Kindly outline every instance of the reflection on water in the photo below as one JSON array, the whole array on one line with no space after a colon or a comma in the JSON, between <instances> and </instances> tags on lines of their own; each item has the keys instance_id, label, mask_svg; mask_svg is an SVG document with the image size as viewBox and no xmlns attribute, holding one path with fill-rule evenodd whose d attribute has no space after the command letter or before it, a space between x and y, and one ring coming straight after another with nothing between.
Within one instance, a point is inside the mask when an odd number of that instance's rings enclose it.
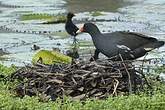
<instances>
[{"instance_id":1,"label":"reflection on water","mask_svg":"<svg viewBox=\"0 0 165 110\"><path fill-rule=\"evenodd\" d=\"M75 12L73 13L79 12L90 11L88 12L93 11L107 11L114 12L118 10L116 9L129 5L130 5L134 2L128 2L125 0L101 0L103 1L99 0L67 0L67 7L68 11Z\"/></svg>"}]
</instances>

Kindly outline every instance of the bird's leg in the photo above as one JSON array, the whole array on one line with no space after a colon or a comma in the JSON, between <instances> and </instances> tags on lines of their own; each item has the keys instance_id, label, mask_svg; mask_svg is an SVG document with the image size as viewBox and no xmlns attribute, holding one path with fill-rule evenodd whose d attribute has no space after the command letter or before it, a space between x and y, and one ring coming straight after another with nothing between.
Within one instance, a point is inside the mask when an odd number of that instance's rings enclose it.
<instances>
[{"instance_id":1,"label":"bird's leg","mask_svg":"<svg viewBox=\"0 0 165 110\"><path fill-rule=\"evenodd\" d=\"M77 45L78 42L76 38L76 36L74 36L73 41L73 49L72 47L73 51L73 57L75 58L79 58L78 47L78 43Z\"/></svg>"},{"instance_id":2,"label":"bird's leg","mask_svg":"<svg viewBox=\"0 0 165 110\"><path fill-rule=\"evenodd\" d=\"M78 44L77 45L78 42L76 38L76 36L74 36L73 41L73 47L74 45L73 49L76 50L77 50L78 46L77 48Z\"/></svg>"},{"instance_id":3,"label":"bird's leg","mask_svg":"<svg viewBox=\"0 0 165 110\"><path fill-rule=\"evenodd\" d=\"M90 61L94 61L97 60L100 52L97 48L94 53L94 57L93 55L90 59Z\"/></svg>"},{"instance_id":4,"label":"bird's leg","mask_svg":"<svg viewBox=\"0 0 165 110\"><path fill-rule=\"evenodd\" d=\"M76 36L73 36L73 42L74 48L76 46L77 42Z\"/></svg>"}]
</instances>

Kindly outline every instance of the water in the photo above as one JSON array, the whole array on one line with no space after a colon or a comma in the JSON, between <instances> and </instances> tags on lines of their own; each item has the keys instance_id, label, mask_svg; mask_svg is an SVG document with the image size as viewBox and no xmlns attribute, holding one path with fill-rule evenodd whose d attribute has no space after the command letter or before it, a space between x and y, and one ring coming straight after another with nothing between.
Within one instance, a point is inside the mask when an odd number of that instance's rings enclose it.
<instances>
[{"instance_id":1,"label":"water","mask_svg":"<svg viewBox=\"0 0 165 110\"><path fill-rule=\"evenodd\" d=\"M1 55L0 58L1 59L0 63L7 65L15 64L20 66L31 62L32 57L36 51L31 50L32 45L36 44L42 48L40 49L46 49L59 48L64 52L71 46L72 40L65 32L64 23L47 25L37 24L44 21L38 20L20 21L19 16L23 14L34 13L50 14L54 15L61 14L66 14L69 10L77 14L74 18L74 21L82 21L77 24L79 27L83 21L84 23L86 19L95 23L99 28L102 32L125 31L134 31L142 33L156 38L165 41L165 0L114 0L108 0L104 1L96 0L89 1L89 0L41 0L0 0L0 26L2 27L0 30L0 48L10 54ZM164 58L165 54L165 46L150 52L147 58ZM80 52L82 56L88 54L92 51L93 52L94 48L92 44L85 47L85 46L80 47ZM23 33L25 31L36 31L34 32L43 31L48 31L52 33L61 31L61 34L57 35L45 34L28 34L27 32ZM91 42L91 37L87 34L82 34L77 37L79 41ZM91 11L96 11L96 10L102 13L100 16L92 16ZM18 29L20 33L14 32ZM60 43L62 45L57 45Z\"/></svg>"},{"instance_id":2,"label":"water","mask_svg":"<svg viewBox=\"0 0 165 110\"><path fill-rule=\"evenodd\" d=\"M119 10L117 9L125 6L130 5L136 2L134 0L134 2L130 0L129 1L127 0L104 0L100 2L100 0L92 0L90 3L89 0L67 0L67 4L66 6L67 10L77 13L81 12L85 12L96 11L96 10L98 11L115 12Z\"/></svg>"}]
</instances>

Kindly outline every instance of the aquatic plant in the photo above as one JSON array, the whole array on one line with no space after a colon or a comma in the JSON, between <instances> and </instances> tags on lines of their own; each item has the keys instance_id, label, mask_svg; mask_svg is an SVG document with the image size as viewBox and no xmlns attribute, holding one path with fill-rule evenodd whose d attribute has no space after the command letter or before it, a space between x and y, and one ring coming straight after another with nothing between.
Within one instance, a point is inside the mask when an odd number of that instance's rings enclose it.
<instances>
[{"instance_id":1,"label":"aquatic plant","mask_svg":"<svg viewBox=\"0 0 165 110\"><path fill-rule=\"evenodd\" d=\"M71 58L63 54L56 51L42 50L39 51L34 55L32 59L32 63L35 64L38 62L45 64L51 65L52 64L61 63L65 63L66 64L71 63Z\"/></svg>"},{"instance_id":2,"label":"aquatic plant","mask_svg":"<svg viewBox=\"0 0 165 110\"><path fill-rule=\"evenodd\" d=\"M104 15L102 12L98 11L94 11L89 13L94 17Z\"/></svg>"},{"instance_id":3,"label":"aquatic plant","mask_svg":"<svg viewBox=\"0 0 165 110\"><path fill-rule=\"evenodd\" d=\"M43 14L22 14L24 15L20 16L20 20L24 21L27 20L48 20L42 24L47 24L60 23L64 23L66 20L66 16L62 15L57 15Z\"/></svg>"}]
</instances>

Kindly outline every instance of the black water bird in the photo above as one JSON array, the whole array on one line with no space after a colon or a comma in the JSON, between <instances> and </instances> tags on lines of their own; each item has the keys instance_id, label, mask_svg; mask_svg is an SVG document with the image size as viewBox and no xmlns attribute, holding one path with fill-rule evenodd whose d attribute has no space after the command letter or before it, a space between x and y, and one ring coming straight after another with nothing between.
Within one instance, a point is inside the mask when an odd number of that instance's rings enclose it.
<instances>
[{"instance_id":1,"label":"black water bird","mask_svg":"<svg viewBox=\"0 0 165 110\"><path fill-rule=\"evenodd\" d=\"M71 36L75 36L78 34L76 33L79 29L74 23L73 25L72 19L75 15L73 13L69 12L67 15L67 20L66 21L65 28L68 34L70 34Z\"/></svg>"},{"instance_id":2,"label":"black water bird","mask_svg":"<svg viewBox=\"0 0 165 110\"><path fill-rule=\"evenodd\" d=\"M75 15L73 13L69 12L67 15L67 20L65 25L65 29L69 35L73 36L74 37L73 42L74 48L73 46L72 50L68 50L66 53L67 55L75 59L79 58L79 55L77 47L77 41L76 37L77 33L76 33L79 29L72 21L72 19Z\"/></svg>"},{"instance_id":3,"label":"black water bird","mask_svg":"<svg viewBox=\"0 0 165 110\"><path fill-rule=\"evenodd\" d=\"M122 56L123 60L132 60L143 56L148 52L156 48L158 48L164 45L164 41L159 41L155 38L146 36L146 35L141 34L133 32L121 32L121 31L109 33L101 33L96 25L92 23L85 23L83 27L78 30L77 33L81 32L85 32L90 34L92 38L94 45L96 48L95 53L93 57L94 60L98 59L99 54L100 52L106 56L110 58L114 56L118 56L119 54ZM121 60L121 57L117 57L116 59L112 59L115 60Z\"/></svg>"}]
</instances>

